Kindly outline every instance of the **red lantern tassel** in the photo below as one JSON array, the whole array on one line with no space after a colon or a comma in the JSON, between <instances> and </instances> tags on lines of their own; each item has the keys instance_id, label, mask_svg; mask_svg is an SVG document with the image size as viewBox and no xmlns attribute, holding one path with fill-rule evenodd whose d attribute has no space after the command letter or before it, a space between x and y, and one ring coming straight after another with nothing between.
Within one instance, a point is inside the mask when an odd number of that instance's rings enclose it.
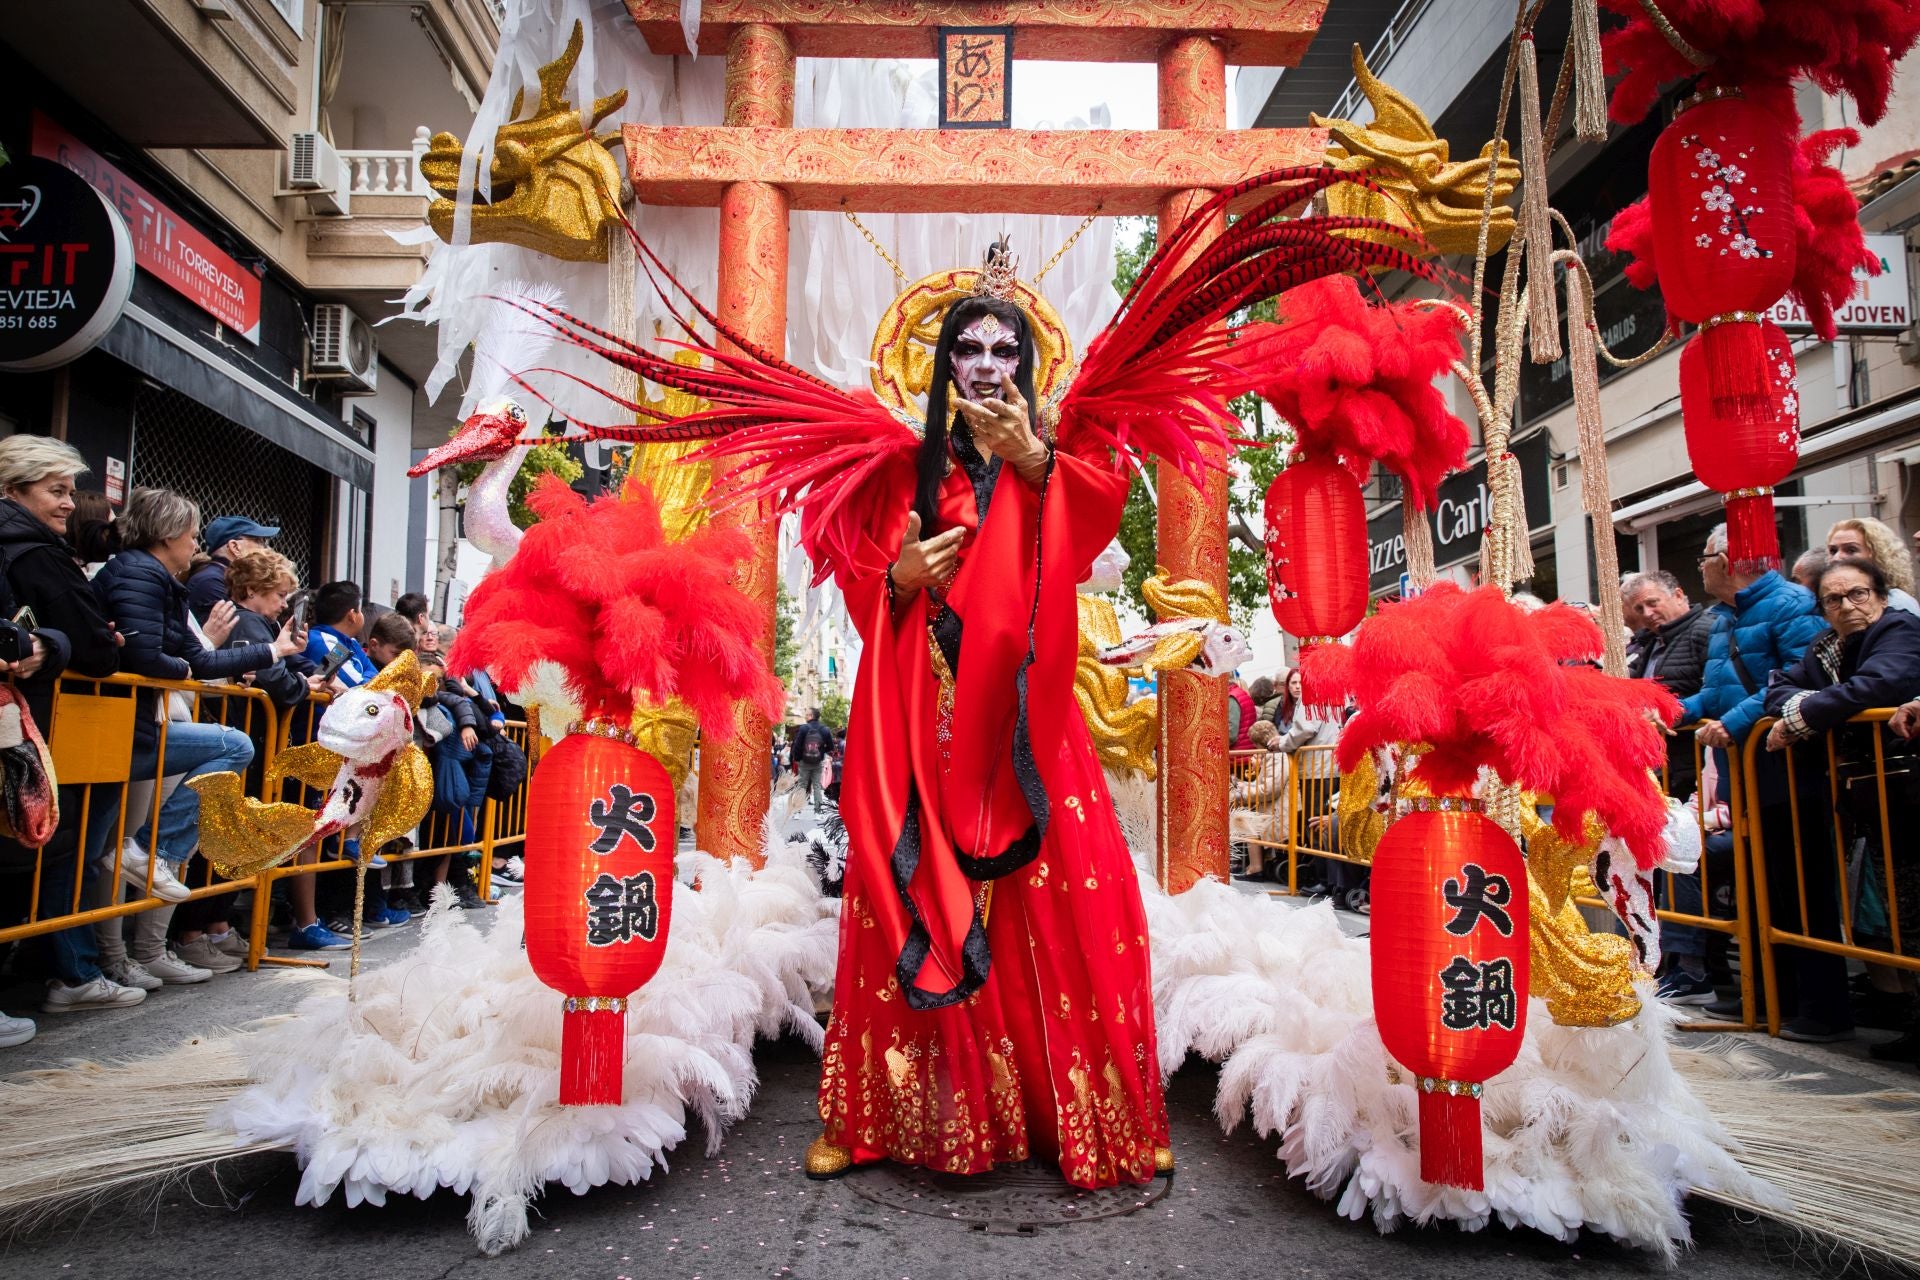
<instances>
[{"instance_id":1,"label":"red lantern tassel","mask_svg":"<svg viewBox=\"0 0 1920 1280\"><path fill-rule=\"evenodd\" d=\"M1714 417L1722 421L1744 424L1773 420L1777 413L1777 390L1770 369L1763 324L1742 312L1738 317L1718 317L1697 336L1706 368L1708 387Z\"/></svg>"},{"instance_id":2,"label":"red lantern tassel","mask_svg":"<svg viewBox=\"0 0 1920 1280\"><path fill-rule=\"evenodd\" d=\"M1778 540L1772 488L1767 487L1731 491L1725 502L1729 562L1734 571L1743 574L1758 574L1781 567L1782 561Z\"/></svg>"},{"instance_id":3,"label":"red lantern tassel","mask_svg":"<svg viewBox=\"0 0 1920 1280\"><path fill-rule=\"evenodd\" d=\"M599 998L569 998L563 1020L559 1101L563 1105L619 1105L623 1099L626 1008L625 999L603 997Z\"/></svg>"},{"instance_id":4,"label":"red lantern tassel","mask_svg":"<svg viewBox=\"0 0 1920 1280\"><path fill-rule=\"evenodd\" d=\"M1482 1122L1480 1100L1470 1092L1451 1094L1443 1088L1430 1092L1423 1090L1419 1093L1419 1145L1421 1176L1424 1181L1479 1191L1483 1189Z\"/></svg>"}]
</instances>

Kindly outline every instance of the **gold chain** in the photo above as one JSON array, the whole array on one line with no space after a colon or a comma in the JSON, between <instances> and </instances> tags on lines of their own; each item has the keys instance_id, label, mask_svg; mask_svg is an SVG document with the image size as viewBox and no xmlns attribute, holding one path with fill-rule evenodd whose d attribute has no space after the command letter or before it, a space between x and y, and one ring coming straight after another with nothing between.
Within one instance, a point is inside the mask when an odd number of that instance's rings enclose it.
<instances>
[{"instance_id":1,"label":"gold chain","mask_svg":"<svg viewBox=\"0 0 1920 1280\"><path fill-rule=\"evenodd\" d=\"M1640 0L1641 6L1657 30L1682 57L1695 67L1706 67L1714 61L1685 39L1653 0Z\"/></svg>"},{"instance_id":2,"label":"gold chain","mask_svg":"<svg viewBox=\"0 0 1920 1280\"><path fill-rule=\"evenodd\" d=\"M883 246L875 235L857 216L854 211L842 205L843 215L888 266L897 280L903 285L910 283L907 274ZM1100 206L1089 214L1032 278L1035 284L1056 267L1100 215Z\"/></svg>"},{"instance_id":3,"label":"gold chain","mask_svg":"<svg viewBox=\"0 0 1920 1280\"><path fill-rule=\"evenodd\" d=\"M852 210L845 208L843 203L843 214L865 240L891 269L897 281L904 286L909 282L909 278L900 266L880 243L874 234L866 227Z\"/></svg>"},{"instance_id":4,"label":"gold chain","mask_svg":"<svg viewBox=\"0 0 1920 1280\"><path fill-rule=\"evenodd\" d=\"M1034 276L1032 281L1036 284L1057 265L1101 213L1098 205L1095 211L1087 216L1060 248L1042 267Z\"/></svg>"}]
</instances>

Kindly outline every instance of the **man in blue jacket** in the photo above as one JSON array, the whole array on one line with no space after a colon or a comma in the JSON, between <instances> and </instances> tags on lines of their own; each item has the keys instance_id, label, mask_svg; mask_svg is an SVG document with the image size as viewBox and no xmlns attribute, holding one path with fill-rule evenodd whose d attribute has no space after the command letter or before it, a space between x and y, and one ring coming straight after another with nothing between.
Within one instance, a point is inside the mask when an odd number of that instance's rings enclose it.
<instances>
[{"instance_id":1,"label":"man in blue jacket","mask_svg":"<svg viewBox=\"0 0 1920 1280\"><path fill-rule=\"evenodd\" d=\"M1725 524L1711 532L1699 563L1706 590L1718 600L1701 691L1683 701L1682 723L1698 720L1697 737L1702 746L1723 750L1734 762L1763 712L1770 673L1792 666L1827 625L1809 591L1772 570L1757 574L1742 571L1728 559ZM1761 751L1758 760L1759 835L1764 846L1770 909L1776 927L1799 933L1801 926L1794 855L1796 830L1792 790L1800 787L1798 835L1803 851L1808 926L1812 936L1840 940L1836 866L1828 840L1826 806L1810 752L1797 753L1795 777L1779 754ZM1777 957L1775 965L1784 1039L1828 1043L1853 1037L1853 1021L1844 958L1800 948L1786 948ZM1739 1018L1742 1009L1737 996L1705 1006L1711 1016ZM1728 766L1722 763L1719 777L1728 778Z\"/></svg>"}]
</instances>

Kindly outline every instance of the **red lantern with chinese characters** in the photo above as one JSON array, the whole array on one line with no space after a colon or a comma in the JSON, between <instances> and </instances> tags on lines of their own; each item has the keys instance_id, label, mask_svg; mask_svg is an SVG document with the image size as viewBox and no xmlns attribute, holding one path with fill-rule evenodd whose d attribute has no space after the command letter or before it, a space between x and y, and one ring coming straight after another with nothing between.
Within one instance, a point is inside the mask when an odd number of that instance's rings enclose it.
<instances>
[{"instance_id":1,"label":"red lantern with chinese characters","mask_svg":"<svg viewBox=\"0 0 1920 1280\"><path fill-rule=\"evenodd\" d=\"M1797 462L1800 433L1794 361L1787 335L1769 321L1759 326L1764 340L1762 363L1767 382L1766 396L1759 408L1724 414L1708 387L1711 369L1699 335L1682 352L1679 370L1682 411L1690 461L1703 484L1725 494L1729 559L1737 570L1749 574L1779 567L1780 555L1772 496L1773 486L1790 476Z\"/></svg>"},{"instance_id":2,"label":"red lantern with chinese characters","mask_svg":"<svg viewBox=\"0 0 1920 1280\"><path fill-rule=\"evenodd\" d=\"M654 757L627 742L588 731L569 734L540 758L528 790L524 899L528 958L541 980L565 995L559 1101L566 1105L618 1104L622 1099L627 998L658 970L668 941L677 839L674 789L666 771Z\"/></svg>"},{"instance_id":3,"label":"red lantern with chinese characters","mask_svg":"<svg viewBox=\"0 0 1920 1280\"><path fill-rule=\"evenodd\" d=\"M1329 647L1360 624L1365 617L1369 591L1369 566L1366 513L1361 487L1351 472L1329 458L1297 458L1274 479L1266 495L1263 509L1268 557L1267 574L1272 610L1281 627L1301 640L1302 698L1311 707L1337 707L1345 701L1345 689L1330 688L1323 661Z\"/></svg>"},{"instance_id":4,"label":"red lantern with chinese characters","mask_svg":"<svg viewBox=\"0 0 1920 1280\"><path fill-rule=\"evenodd\" d=\"M1424 1180L1478 1190L1483 1186L1480 1102L1483 1083L1515 1061L1524 1033L1529 985L1528 886L1524 861L1513 839L1481 811L1480 802L1461 796L1406 800L1413 809L1390 826L1377 848L1372 871L1372 984L1377 1024L1388 1053L1417 1077L1421 1176Z\"/></svg>"}]
</instances>

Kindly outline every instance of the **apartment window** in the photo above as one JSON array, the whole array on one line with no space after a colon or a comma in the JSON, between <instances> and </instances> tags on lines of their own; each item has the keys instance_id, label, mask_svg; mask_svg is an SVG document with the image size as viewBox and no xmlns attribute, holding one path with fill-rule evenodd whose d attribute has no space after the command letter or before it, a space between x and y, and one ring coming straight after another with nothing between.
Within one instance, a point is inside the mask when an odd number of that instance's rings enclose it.
<instances>
[{"instance_id":1,"label":"apartment window","mask_svg":"<svg viewBox=\"0 0 1920 1280\"><path fill-rule=\"evenodd\" d=\"M304 0L268 0L273 8L281 14L297 34L303 32L303 14Z\"/></svg>"}]
</instances>

